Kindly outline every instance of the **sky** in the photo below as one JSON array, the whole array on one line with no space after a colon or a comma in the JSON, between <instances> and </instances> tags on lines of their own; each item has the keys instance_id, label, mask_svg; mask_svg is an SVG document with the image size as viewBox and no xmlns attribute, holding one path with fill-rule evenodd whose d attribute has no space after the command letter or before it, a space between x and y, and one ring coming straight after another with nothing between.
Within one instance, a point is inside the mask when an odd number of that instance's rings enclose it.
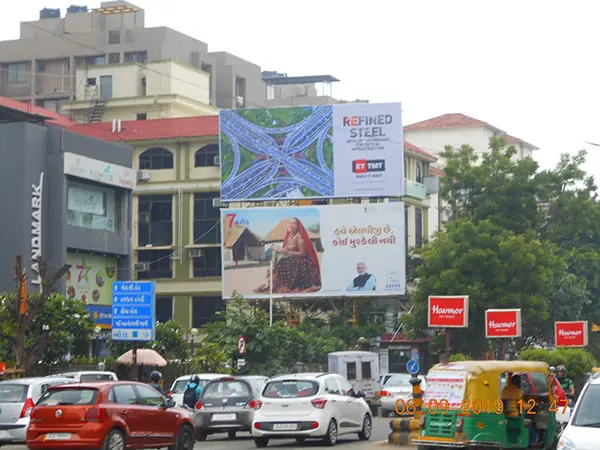
<instances>
[{"instance_id":1,"label":"sky","mask_svg":"<svg viewBox=\"0 0 600 450\"><path fill-rule=\"evenodd\" d=\"M289 208L276 208L264 209L248 208L228 211L228 213L236 213L236 223L246 227L259 236L263 238L283 219L288 219L292 217L298 217L306 229L319 224L320 219L319 212L316 208L310 208L304 207L302 208L297 208L293 211Z\"/></svg>"},{"instance_id":2,"label":"sky","mask_svg":"<svg viewBox=\"0 0 600 450\"><path fill-rule=\"evenodd\" d=\"M402 102L405 125L442 114L460 112L487 122L541 148L535 155L542 168L554 167L561 153L589 149L587 169L600 180L600 147L589 146L586 141L600 143L600 59L598 55L600 8L599 0L578 0L570 2L555 0L369 0L303 0L299 2L283 2L279 0L230 0L208 1L174 0L136 0L131 3L146 9L146 26L168 26L207 43L210 51L227 51L261 66L262 70L274 70L292 75L331 74L342 81L333 86L333 96L347 100L367 99L371 102ZM0 16L0 40L18 39L20 21L36 20L40 9L46 7L61 8L63 13L73 2L61 0L26 0L18 7L6 8ZM91 8L100 6L98 0L86 4Z\"/></svg>"}]
</instances>

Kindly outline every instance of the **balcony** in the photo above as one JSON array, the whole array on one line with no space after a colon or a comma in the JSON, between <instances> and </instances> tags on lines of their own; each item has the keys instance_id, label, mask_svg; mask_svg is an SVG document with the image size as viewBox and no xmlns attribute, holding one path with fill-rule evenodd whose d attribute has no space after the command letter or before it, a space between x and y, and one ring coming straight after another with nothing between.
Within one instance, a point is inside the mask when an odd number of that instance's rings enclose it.
<instances>
[{"instance_id":1,"label":"balcony","mask_svg":"<svg viewBox=\"0 0 600 450\"><path fill-rule=\"evenodd\" d=\"M425 185L421 183L411 180L405 180L405 196L420 200L425 200L427 197L427 193Z\"/></svg>"}]
</instances>

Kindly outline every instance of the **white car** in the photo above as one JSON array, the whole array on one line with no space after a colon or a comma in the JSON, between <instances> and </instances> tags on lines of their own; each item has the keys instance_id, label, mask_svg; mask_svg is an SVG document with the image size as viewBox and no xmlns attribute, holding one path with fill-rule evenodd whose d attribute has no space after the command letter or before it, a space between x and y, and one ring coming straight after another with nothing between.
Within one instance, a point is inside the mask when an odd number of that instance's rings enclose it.
<instances>
[{"instance_id":1,"label":"white car","mask_svg":"<svg viewBox=\"0 0 600 450\"><path fill-rule=\"evenodd\" d=\"M252 427L252 433L256 446L260 448L267 446L270 439L296 439L300 444L309 439L319 439L331 446L337 443L338 435L356 433L360 440L369 440L372 432L372 414L362 392L355 393L348 381L340 375L324 373L306 373L274 377L268 380L261 397L254 405L255 411Z\"/></svg>"},{"instance_id":2,"label":"white car","mask_svg":"<svg viewBox=\"0 0 600 450\"><path fill-rule=\"evenodd\" d=\"M80 383L94 382L105 381L119 381L116 373L109 371L102 371L93 370L89 371L84 371L70 372L60 373L48 376L48 378L55 377L61 377L70 378Z\"/></svg>"},{"instance_id":3,"label":"white car","mask_svg":"<svg viewBox=\"0 0 600 450\"><path fill-rule=\"evenodd\" d=\"M600 446L600 377L596 376L589 381L583 389L572 412L570 420L560 436L556 449L559 450L597 450Z\"/></svg>"},{"instance_id":4,"label":"white car","mask_svg":"<svg viewBox=\"0 0 600 450\"><path fill-rule=\"evenodd\" d=\"M169 397L173 398L177 406L183 406L183 398L186 387L190 382L192 377L196 375L200 378L200 385L203 389L204 387L211 380L230 376L225 374L209 374L205 373L203 374L195 374L185 375L178 378L174 381L168 393Z\"/></svg>"}]
</instances>

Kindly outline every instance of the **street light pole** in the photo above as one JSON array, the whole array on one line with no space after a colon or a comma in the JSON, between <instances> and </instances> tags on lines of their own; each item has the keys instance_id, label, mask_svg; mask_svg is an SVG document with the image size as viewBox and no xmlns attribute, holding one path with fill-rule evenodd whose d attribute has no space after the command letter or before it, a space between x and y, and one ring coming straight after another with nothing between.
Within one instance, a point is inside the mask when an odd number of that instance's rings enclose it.
<instances>
[{"instance_id":1,"label":"street light pole","mask_svg":"<svg viewBox=\"0 0 600 450\"><path fill-rule=\"evenodd\" d=\"M99 339L100 338L101 328L97 326L96 326L94 330L95 338L95 343L96 355L95 355L99 360L100 356Z\"/></svg>"},{"instance_id":2,"label":"street light pole","mask_svg":"<svg viewBox=\"0 0 600 450\"><path fill-rule=\"evenodd\" d=\"M191 339L190 346L191 358L193 358L195 349L194 346L195 342L195 338L198 333L198 329L196 328L192 328L190 331L190 341Z\"/></svg>"}]
</instances>

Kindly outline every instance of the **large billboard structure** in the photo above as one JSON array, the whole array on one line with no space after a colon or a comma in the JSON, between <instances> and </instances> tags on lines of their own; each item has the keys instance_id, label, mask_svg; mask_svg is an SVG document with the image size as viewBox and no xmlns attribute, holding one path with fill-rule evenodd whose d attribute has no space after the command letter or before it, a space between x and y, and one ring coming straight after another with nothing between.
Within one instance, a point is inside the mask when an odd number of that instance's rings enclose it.
<instances>
[{"instance_id":1,"label":"large billboard structure","mask_svg":"<svg viewBox=\"0 0 600 450\"><path fill-rule=\"evenodd\" d=\"M353 103L347 104L259 109L221 110L219 114L221 183L221 200L225 202L290 199L368 197L400 197L404 195L403 134L400 103L369 104Z\"/></svg>"},{"instance_id":2,"label":"large billboard structure","mask_svg":"<svg viewBox=\"0 0 600 450\"><path fill-rule=\"evenodd\" d=\"M306 206L280 208L266 207L230 209L221 210L223 265L222 276L223 298L228 299L235 292L248 299L265 298L316 298L347 296L361 297L403 295L406 287L406 271L404 203L398 202L389 204Z\"/></svg>"}]
</instances>

